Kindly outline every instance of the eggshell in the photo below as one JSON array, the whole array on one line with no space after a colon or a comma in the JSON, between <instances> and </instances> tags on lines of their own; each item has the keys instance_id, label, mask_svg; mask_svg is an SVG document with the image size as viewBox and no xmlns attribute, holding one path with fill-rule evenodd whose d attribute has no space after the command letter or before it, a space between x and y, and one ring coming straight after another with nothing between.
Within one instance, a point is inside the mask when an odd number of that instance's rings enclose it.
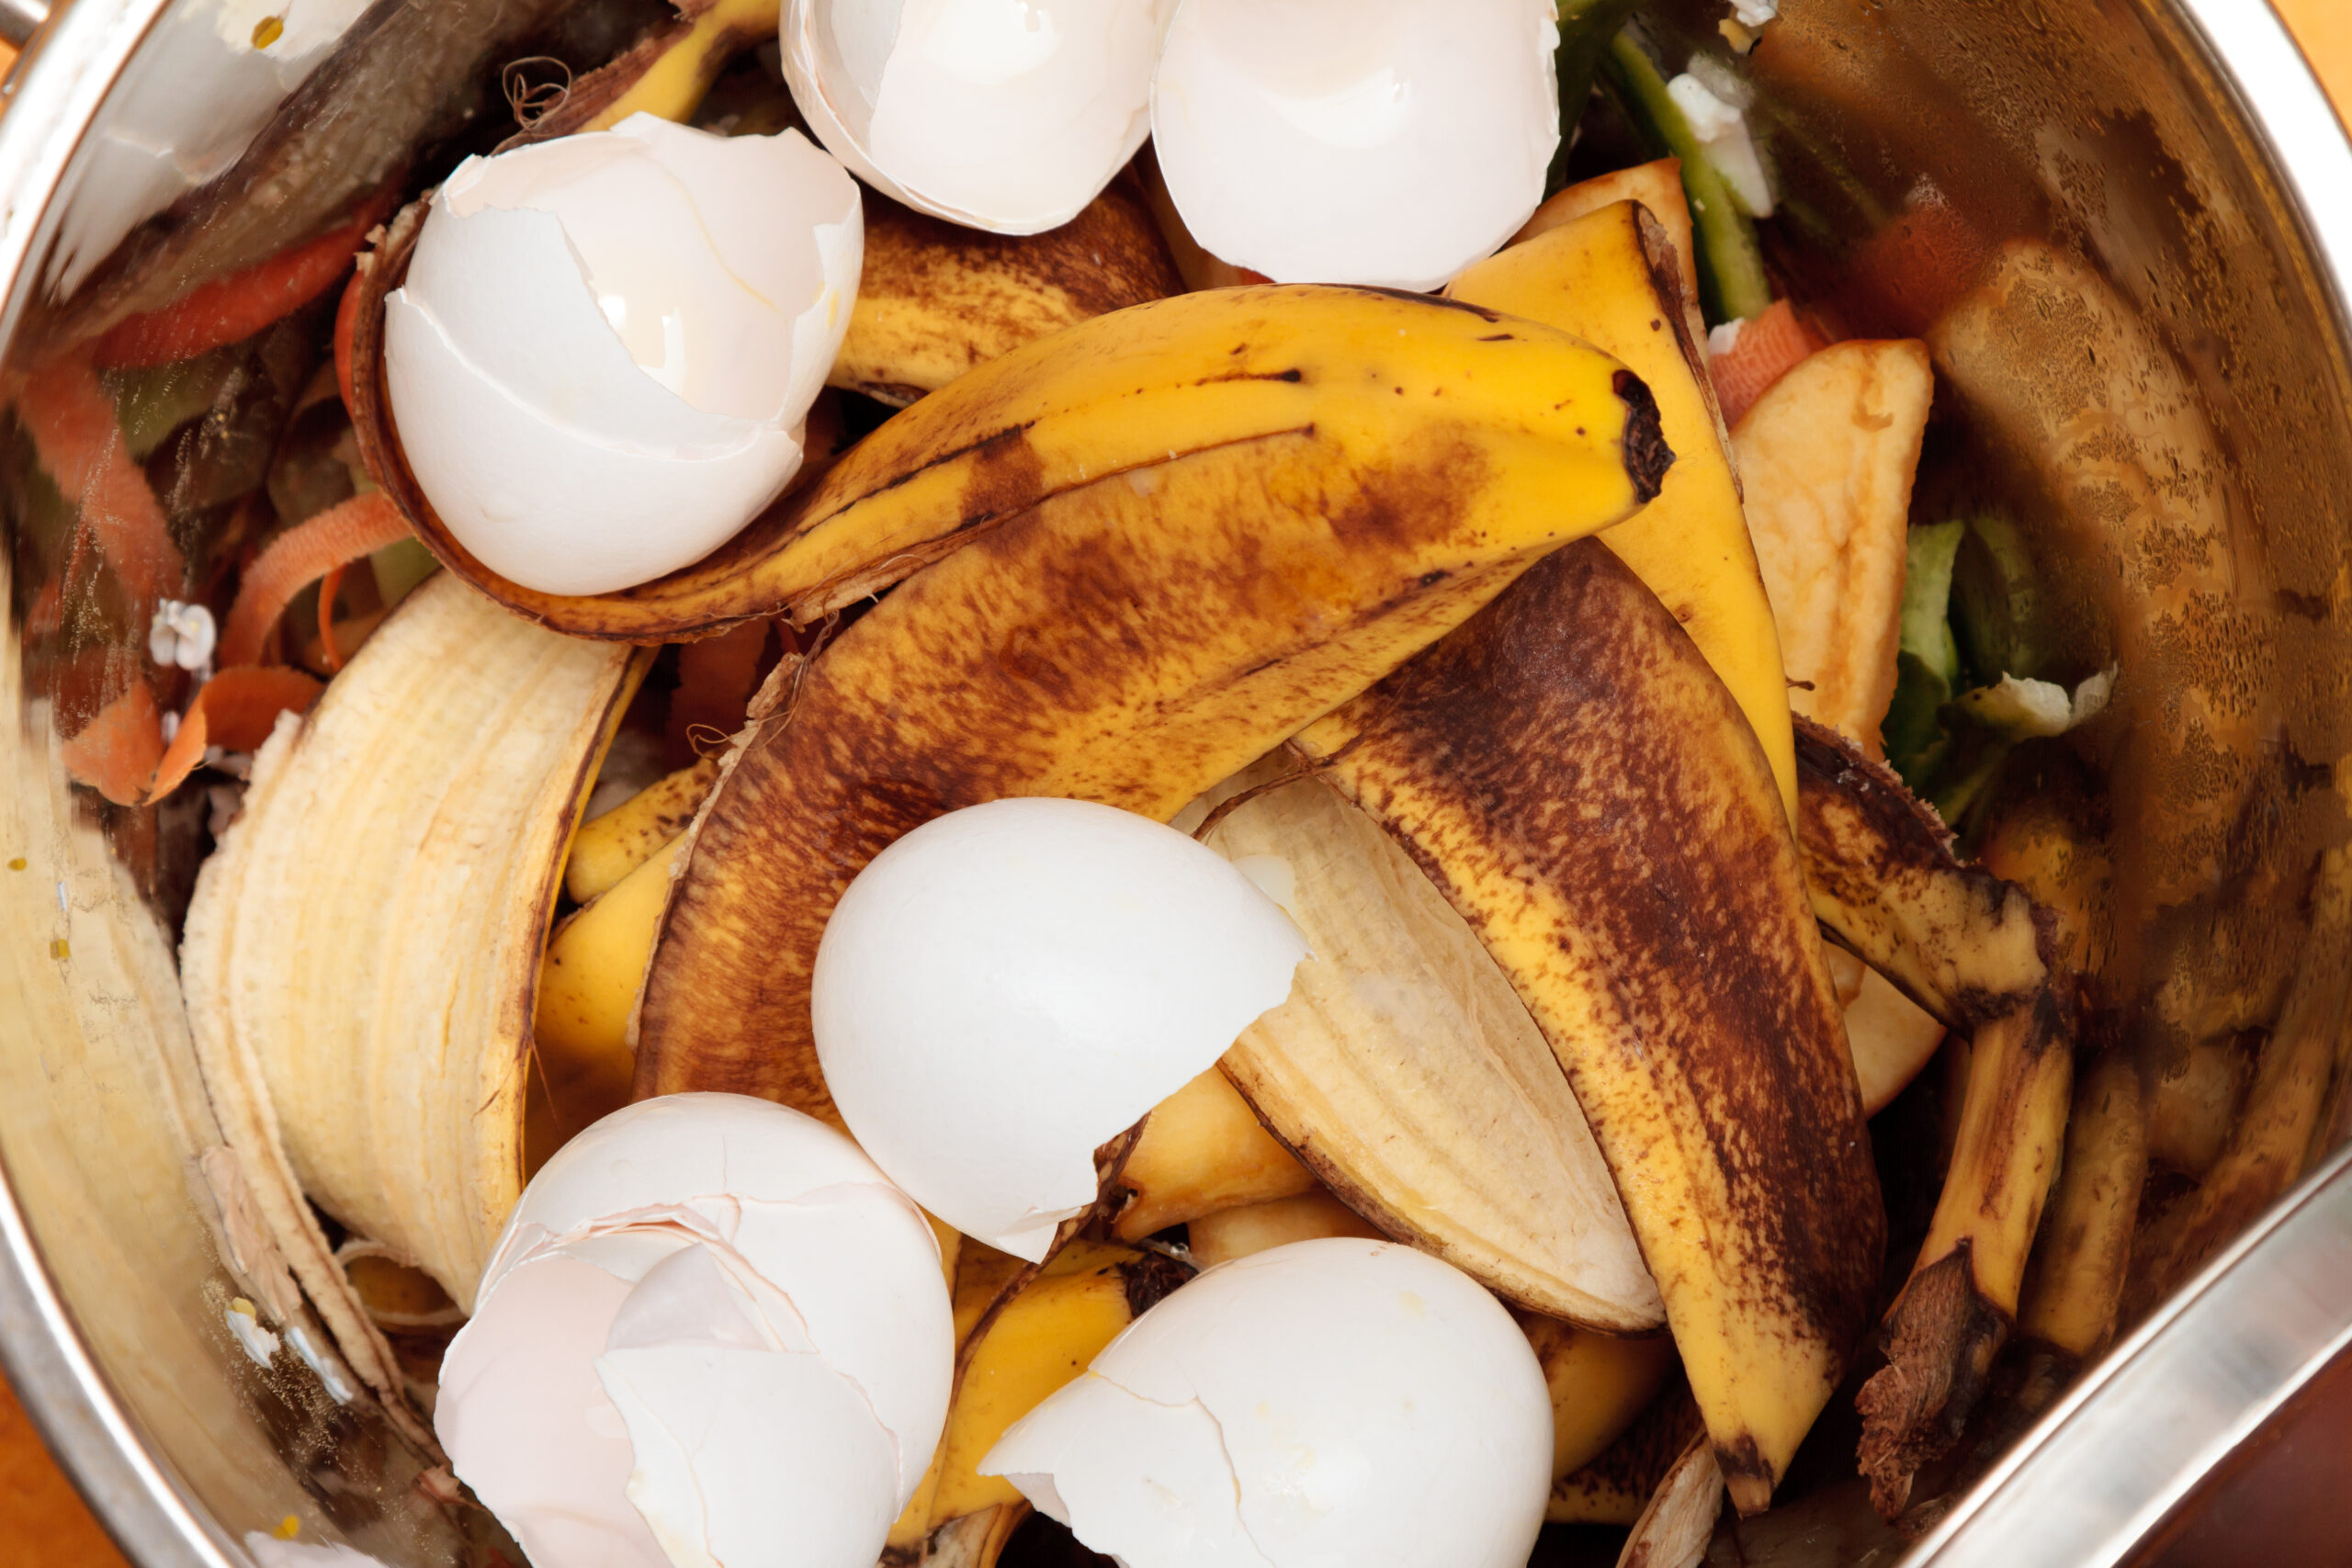
<instances>
[{"instance_id":1,"label":"eggshell","mask_svg":"<svg viewBox=\"0 0 2352 1568\"><path fill-rule=\"evenodd\" d=\"M917 1201L963 1233L1031 1261L1044 1258L1058 1223L1084 1211L1099 1193L1093 1152L1212 1064L1255 1017L1283 1001L1306 944L1286 915L1221 857L1165 825L1100 804L1027 797L957 810L916 829L876 856L846 890L824 933L814 967L812 1013L819 1055L830 1090L859 1145Z\"/></svg>"},{"instance_id":2,"label":"eggshell","mask_svg":"<svg viewBox=\"0 0 2352 1568\"><path fill-rule=\"evenodd\" d=\"M863 253L854 183L798 134L721 139L639 115L609 132L563 138L459 165L425 223L402 288L386 299L386 374L403 452L435 512L466 547L500 574L544 592L589 594L627 587L691 563L732 536L786 484L801 462L800 426L845 333Z\"/></svg>"},{"instance_id":3,"label":"eggshell","mask_svg":"<svg viewBox=\"0 0 2352 1568\"><path fill-rule=\"evenodd\" d=\"M1148 130L1148 83L1170 0L786 0L782 27L785 73L796 101L821 142L861 177L909 206L967 226L1010 234L1036 233L1071 220L1132 157Z\"/></svg>"},{"instance_id":4,"label":"eggshell","mask_svg":"<svg viewBox=\"0 0 2352 1568\"><path fill-rule=\"evenodd\" d=\"M871 1563L936 1450L951 1391L954 1325L935 1235L921 1213L847 1138L796 1111L734 1095L685 1095L646 1101L604 1119L558 1151L531 1182L492 1255L474 1316L449 1347L435 1422L455 1468L537 1561L636 1568L708 1562L810 1568Z\"/></svg>"},{"instance_id":5,"label":"eggshell","mask_svg":"<svg viewBox=\"0 0 2352 1568\"><path fill-rule=\"evenodd\" d=\"M1089 1371L1014 1425L978 1465L981 1474L1002 1474L1092 1550L1141 1568L1217 1562L1283 1567L1370 1561L1402 1568L1519 1568L1533 1545L1549 1492L1554 1419L1543 1373L1524 1335L1493 1297L1452 1266L1397 1244L1339 1237L1295 1243L1210 1269L1161 1303L1098 1355Z\"/></svg>"},{"instance_id":6,"label":"eggshell","mask_svg":"<svg viewBox=\"0 0 2352 1568\"><path fill-rule=\"evenodd\" d=\"M1433 289L1507 241L1538 205L1559 133L1554 6L1538 0L1181 0L1168 32L1152 92L1152 136L1160 168L1188 230L1215 255L1282 282L1316 281Z\"/></svg>"}]
</instances>

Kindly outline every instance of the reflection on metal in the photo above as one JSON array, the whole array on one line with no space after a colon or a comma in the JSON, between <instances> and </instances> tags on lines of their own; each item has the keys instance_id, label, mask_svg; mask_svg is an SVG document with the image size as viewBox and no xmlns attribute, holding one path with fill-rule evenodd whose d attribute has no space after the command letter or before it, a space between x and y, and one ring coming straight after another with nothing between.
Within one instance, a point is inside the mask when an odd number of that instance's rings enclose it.
<instances>
[{"instance_id":1,"label":"reflection on metal","mask_svg":"<svg viewBox=\"0 0 2352 1568\"><path fill-rule=\"evenodd\" d=\"M2346 1148L2084 1379L1906 1561L1906 1568L2108 1568L2121 1562L2197 1482L2352 1341L2352 1149ZM2312 1498L2313 1506L2340 1512L2340 1498Z\"/></svg>"},{"instance_id":2,"label":"reflection on metal","mask_svg":"<svg viewBox=\"0 0 2352 1568\"><path fill-rule=\"evenodd\" d=\"M2344 1071L2334 993L2347 967L2344 928L2309 923L2333 761L2352 752L2352 150L2267 7L2244 0L1792 0L1751 66L1768 95L1756 112L1787 186L1778 233L1794 267L1842 267L1862 236L1925 188L1998 242L2041 245L2081 268L2074 295L2142 320L2198 415L2199 566L2218 589L2173 631L2214 631L2233 691L2260 713L2233 757L2261 833L2198 848L2233 872L2179 906L2196 918L2132 936L2136 979L2179 976L2161 1016L2188 1047L2222 1040L2258 1057L2248 1089L2317 1123L2325 1080ZM117 1537L148 1568L220 1568L243 1557L232 1541L296 1516L304 1540L346 1538L401 1568L463 1561L469 1545L416 1488L416 1460L358 1402L341 1406L288 1349L260 1369L222 1324L231 1299L255 1296L199 1163L219 1134L191 1061L171 969L177 915L204 829L201 810L109 807L66 778L60 743L146 672L145 615L89 586L107 541L29 473L17 420L0 415L0 1359ZM263 130L242 169L281 200L200 191L156 224L140 178L201 146L212 153L154 188L202 178L249 133L203 81L168 102L133 91L221 0L75 0L33 39L0 129L0 330L9 373L324 228L402 170L413 147L503 114L488 92L453 103L555 11L600 11L624 35L645 18L621 0L380 0L352 26L356 47L310 76L308 119ZM1917 1557L1940 1565L2113 1562L2182 1487L2341 1340L2352 1295L2352 1155L2244 1237L2232 1239L2328 1135L2247 1101L2211 1166L2235 1180L2169 1233L2164 1271L2133 1281L2154 1314L1952 1511ZM1823 1491L1757 1523L1749 1562L1815 1562L1877 1549L1884 1535L1852 1489ZM2164 680L2127 667L2117 699L2143 728L2166 723ZM1717 49L1721 0L1653 0L1665 22ZM201 564L228 524L221 506L175 516L175 546ZM2162 793L2123 741L2099 762L2146 812ZM2118 541L2084 531L2066 566L2101 582ZM41 290L95 262L91 285L62 303ZM33 22L35 0L0 0L0 33ZM2084 597L2088 638L2109 635L2115 605ZM2154 622L2142 627L2152 658L2183 651ZM2063 489L2074 456L2061 450L2035 482ZM138 255L98 260L127 225ZM2180 864L2129 873L2159 890ZM253 0L249 40L278 7ZM107 198L69 212L76 187Z\"/></svg>"},{"instance_id":3,"label":"reflection on metal","mask_svg":"<svg viewBox=\"0 0 2352 1568\"><path fill-rule=\"evenodd\" d=\"M0 0L0 40L20 49L30 39L36 30L48 19L49 7L45 0Z\"/></svg>"}]
</instances>

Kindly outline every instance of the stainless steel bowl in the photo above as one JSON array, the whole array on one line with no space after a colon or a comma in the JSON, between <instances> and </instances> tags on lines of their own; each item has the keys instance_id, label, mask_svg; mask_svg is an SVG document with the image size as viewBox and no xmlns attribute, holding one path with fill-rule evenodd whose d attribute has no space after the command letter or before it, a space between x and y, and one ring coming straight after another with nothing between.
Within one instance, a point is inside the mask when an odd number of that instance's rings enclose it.
<instances>
[{"instance_id":1,"label":"stainless steel bowl","mask_svg":"<svg viewBox=\"0 0 2352 1568\"><path fill-rule=\"evenodd\" d=\"M2227 974L2233 998L2196 1015L2232 1031L2252 1071L2224 1146L2233 1184L2115 1347L1911 1551L1917 1562L2078 1565L2122 1561L2214 1468L2352 1340L2352 1157L2345 1156L2346 981L2352 974L2341 799L2352 742L2352 148L2280 25L2260 0L1784 0L1784 15L1751 62L1768 151L1793 200L1775 259L1868 327L1870 306L1834 296L1864 225L1930 188L1992 239L2045 239L2099 271L2184 372L2214 436L2211 468L2179 475L2227 511L2226 593L2170 621L2149 668L2123 671L2129 722L2104 765L2120 807L2119 858L2143 857L2115 917L2132 958L2113 987L2143 999ZM0 496L6 623L0 669L0 1358L46 1434L130 1557L153 1568L243 1563L249 1532L350 1542L395 1565L463 1561L465 1530L417 1487L418 1460L324 1372L254 1364L229 1333L222 1197L200 1158L218 1140L173 986L174 929L201 829L200 811L111 808L67 783L59 749L107 682L145 658L142 636L108 623L37 497L17 484ZM147 209L119 144L141 138L234 159L250 102L186 89L204 78L187 0L74 0L32 39L0 119L0 331L9 390L75 304L60 294ZM2247 791L2201 885L2177 846L2138 842L2132 816L2212 787L2165 684L2185 668L2261 716L2258 742L2210 762ZM2082 587L2086 646L2101 646L2097 586L2165 539L2101 536L2072 514L2098 503L2097 474L2041 474L2030 512L2055 572ZM480 54L468 37L520 37L538 0L383 0L351 29L406 28L410 78ZM1748 1561L1832 1563L1854 1554L1825 1510L1743 1538ZM1679 47L1722 51L1715 6L1673 0L1661 23ZM2096 364L2117 344L2042 323L2042 338ZM427 135L432 116L416 105L379 114L386 138ZM2179 1046L2177 1028L2127 1043L2158 1074ZM195 275L240 263L228 245L186 254ZM49 657L81 627L76 663ZM326 72L306 92L344 90Z\"/></svg>"}]
</instances>

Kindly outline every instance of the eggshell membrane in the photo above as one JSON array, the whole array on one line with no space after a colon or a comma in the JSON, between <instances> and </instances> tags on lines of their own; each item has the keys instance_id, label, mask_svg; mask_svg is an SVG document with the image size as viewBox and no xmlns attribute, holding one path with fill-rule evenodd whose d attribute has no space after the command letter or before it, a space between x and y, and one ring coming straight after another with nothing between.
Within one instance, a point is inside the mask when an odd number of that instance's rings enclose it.
<instances>
[{"instance_id":1,"label":"eggshell membrane","mask_svg":"<svg viewBox=\"0 0 2352 1568\"><path fill-rule=\"evenodd\" d=\"M1093 1152L1213 1063L1252 1020L1284 1000L1306 943L1282 910L1213 851L1151 819L1089 802L1024 797L955 811L912 830L875 858L844 892L821 941L813 973L812 1020L820 1063L834 1100L860 1145L918 1202L962 1233L1034 1262L1044 1258L1058 1223L1084 1211L1099 1195Z\"/></svg>"},{"instance_id":2,"label":"eggshell membrane","mask_svg":"<svg viewBox=\"0 0 2352 1568\"><path fill-rule=\"evenodd\" d=\"M925 1218L847 1138L795 1111L734 1095L688 1095L647 1101L605 1118L557 1152L532 1181L493 1254L475 1315L453 1342L436 1421L457 1470L527 1546L534 1535L548 1543L544 1561L654 1568L665 1563L811 1564L870 1562L921 1479L943 1430L952 1380L953 1321L935 1235Z\"/></svg>"},{"instance_id":3,"label":"eggshell membrane","mask_svg":"<svg viewBox=\"0 0 2352 1568\"><path fill-rule=\"evenodd\" d=\"M1537 206L1559 133L1554 8L1536 0L1181 0L1165 41L1152 93L1152 139L1161 170L1188 230L1214 254L1282 282L1316 281L1433 289L1510 238Z\"/></svg>"},{"instance_id":4,"label":"eggshell membrane","mask_svg":"<svg viewBox=\"0 0 2352 1568\"><path fill-rule=\"evenodd\" d=\"M1148 131L1148 85L1170 0L786 0L783 31L786 81L817 137L854 171L907 205L961 224L1009 234L1035 233L1070 220L1133 156Z\"/></svg>"},{"instance_id":5,"label":"eggshell membrane","mask_svg":"<svg viewBox=\"0 0 2352 1568\"><path fill-rule=\"evenodd\" d=\"M1312 1563L1375 1562L1406 1568L1519 1568L1533 1545L1549 1493L1553 1419L1543 1372L1524 1336L1493 1297L1452 1266L1396 1244L1334 1237L1282 1247L1211 1269L1162 1302L1097 1356L1090 1371L1013 1426L978 1468L1006 1476L1041 1506L1055 1505L1084 1544L1136 1568L1170 1568L1204 1560L1300 1568ZM1194 1410L1213 1427L1225 1468L1210 1470ZM1189 1534L1170 1516L1191 1516Z\"/></svg>"},{"instance_id":6,"label":"eggshell membrane","mask_svg":"<svg viewBox=\"0 0 2352 1568\"><path fill-rule=\"evenodd\" d=\"M614 592L692 563L733 535L787 484L801 461L800 423L845 333L863 252L857 194L846 174L796 133L724 140L637 115L614 132L565 138L459 165L423 231L402 288L386 299L386 373L404 455L444 523L485 566L543 592ZM627 298L639 325L662 311L670 324L636 339L663 368L641 368L598 304L597 288Z\"/></svg>"}]
</instances>

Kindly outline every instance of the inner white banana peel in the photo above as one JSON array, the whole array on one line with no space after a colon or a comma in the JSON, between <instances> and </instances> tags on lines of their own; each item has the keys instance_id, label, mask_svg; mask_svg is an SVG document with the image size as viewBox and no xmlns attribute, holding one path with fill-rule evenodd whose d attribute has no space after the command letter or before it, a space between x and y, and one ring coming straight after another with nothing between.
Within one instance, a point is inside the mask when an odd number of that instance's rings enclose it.
<instances>
[{"instance_id":1,"label":"inner white banana peel","mask_svg":"<svg viewBox=\"0 0 2352 1568\"><path fill-rule=\"evenodd\" d=\"M1622 1334L1663 1325L1665 1309L1587 1119L1543 1034L1471 927L1378 824L1325 784L1305 778L1241 802L1210 829L1206 841L1258 880L1306 934L1313 954L1296 969L1291 998L1250 1026L1222 1065L1269 1124L1317 1174L1391 1234L1432 1250L1523 1307ZM1237 781L1245 786L1273 778L1278 765L1261 764Z\"/></svg>"},{"instance_id":2,"label":"inner white banana peel","mask_svg":"<svg viewBox=\"0 0 2352 1568\"><path fill-rule=\"evenodd\" d=\"M247 1163L278 1174L350 1229L422 1268L467 1310L492 1245L522 1188L524 1098L539 961L565 852L596 764L648 656L630 648L571 640L519 619L447 573L414 592L354 658L306 720L285 720L258 754L244 808L198 876L183 943L182 981L209 1088L253 1106L235 1145ZM316 1231L299 1201L272 1210L273 1225ZM300 1235L279 1238L291 1257L311 1252Z\"/></svg>"}]
</instances>

